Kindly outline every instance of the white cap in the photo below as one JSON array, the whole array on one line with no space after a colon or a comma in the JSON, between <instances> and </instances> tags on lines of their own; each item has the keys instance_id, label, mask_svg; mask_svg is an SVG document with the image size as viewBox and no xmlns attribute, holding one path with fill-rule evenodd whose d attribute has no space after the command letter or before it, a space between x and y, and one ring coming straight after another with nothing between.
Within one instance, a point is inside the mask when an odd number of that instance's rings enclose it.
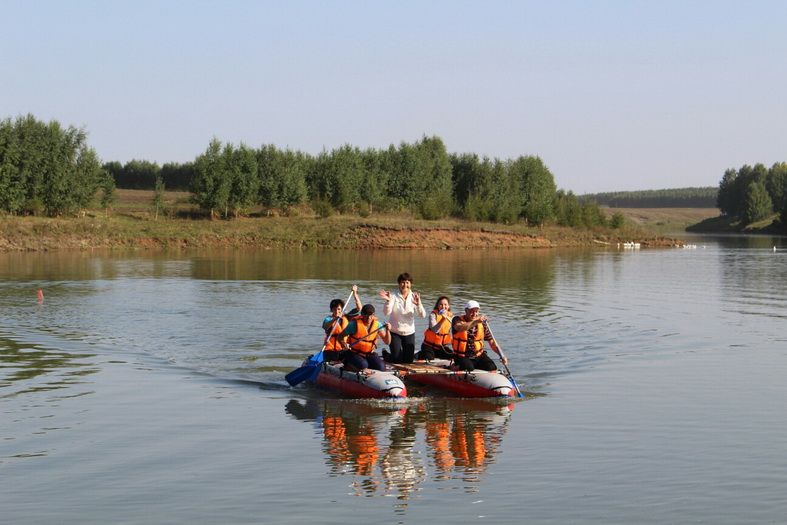
<instances>
[{"instance_id":1,"label":"white cap","mask_svg":"<svg viewBox=\"0 0 787 525\"><path fill-rule=\"evenodd\" d=\"M480 309L480 305L477 301L473 300L469 300L465 305L465 309L467 310L476 308Z\"/></svg>"}]
</instances>

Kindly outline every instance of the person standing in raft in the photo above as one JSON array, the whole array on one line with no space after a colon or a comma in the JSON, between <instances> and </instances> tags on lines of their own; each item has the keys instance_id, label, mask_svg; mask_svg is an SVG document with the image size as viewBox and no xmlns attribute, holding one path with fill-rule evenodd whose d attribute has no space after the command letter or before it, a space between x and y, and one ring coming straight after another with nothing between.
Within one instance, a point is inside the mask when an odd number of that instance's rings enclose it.
<instances>
[{"instance_id":1,"label":"person standing in raft","mask_svg":"<svg viewBox=\"0 0 787 525\"><path fill-rule=\"evenodd\" d=\"M385 358L394 363L413 363L415 351L415 327L414 318L416 313L423 319L426 315L419 294L412 291L412 277L406 272L399 275L397 279L399 292L394 294L386 290L380 290L379 295L386 301L382 311L388 317L391 327L390 356Z\"/></svg>"},{"instance_id":2,"label":"person standing in raft","mask_svg":"<svg viewBox=\"0 0 787 525\"><path fill-rule=\"evenodd\" d=\"M507 364L507 359L502 354L497 343L493 337L487 323L487 316L479 315L480 305L477 301L471 300L465 304L465 315L455 316L452 321L452 345L454 353L454 363L459 370L471 371L475 369L490 371L498 370L496 366L484 349L484 341L488 341L491 347L500 357L503 364Z\"/></svg>"},{"instance_id":3,"label":"person standing in raft","mask_svg":"<svg viewBox=\"0 0 787 525\"><path fill-rule=\"evenodd\" d=\"M341 360L341 353L344 348L344 340L340 339L339 335L346 328L349 323L348 317L343 314L345 304L342 299L335 299L330 302L330 307L331 314L323 319L322 327L326 334L326 338L324 357L328 362ZM352 292L355 304L355 312L357 313L361 308L361 302L358 293L357 285L352 285Z\"/></svg>"},{"instance_id":4,"label":"person standing in raft","mask_svg":"<svg viewBox=\"0 0 787 525\"><path fill-rule=\"evenodd\" d=\"M445 359L452 359L454 356L452 348L451 323L453 316L450 307L449 299L445 296L441 296L437 300L434 307L429 317L429 326L424 333L424 337L418 357L418 359L430 361L436 358Z\"/></svg>"},{"instance_id":5,"label":"person standing in raft","mask_svg":"<svg viewBox=\"0 0 787 525\"><path fill-rule=\"evenodd\" d=\"M378 336L385 344L390 344L391 340L390 323L384 325L378 321L374 314L375 310L374 306L366 303L361 310L360 316L349 322L346 328L339 334L339 338L346 338L346 347L348 351L342 360L347 370L358 370L371 369L385 371L385 364L380 356L375 351Z\"/></svg>"}]
</instances>

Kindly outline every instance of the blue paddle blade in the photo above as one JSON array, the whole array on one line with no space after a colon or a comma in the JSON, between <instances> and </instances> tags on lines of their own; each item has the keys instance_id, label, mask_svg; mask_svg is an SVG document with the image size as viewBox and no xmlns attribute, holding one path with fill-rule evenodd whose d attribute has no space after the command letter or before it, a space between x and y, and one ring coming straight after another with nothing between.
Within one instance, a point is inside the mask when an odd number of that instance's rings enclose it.
<instances>
[{"instance_id":1,"label":"blue paddle blade","mask_svg":"<svg viewBox=\"0 0 787 525\"><path fill-rule=\"evenodd\" d=\"M306 364L292 371L285 376L285 379L292 387L306 380L314 381L319 373L319 371L324 360L324 349L316 354L309 357Z\"/></svg>"},{"instance_id":2,"label":"blue paddle blade","mask_svg":"<svg viewBox=\"0 0 787 525\"><path fill-rule=\"evenodd\" d=\"M316 381L319 374L322 369L322 365L317 365L313 367L314 369L311 375L308 380L313 382Z\"/></svg>"},{"instance_id":3,"label":"blue paddle blade","mask_svg":"<svg viewBox=\"0 0 787 525\"><path fill-rule=\"evenodd\" d=\"M292 371L285 376L285 380L292 386L295 386L304 381L316 376L317 372L318 374L321 367L317 364L307 364Z\"/></svg>"}]
</instances>

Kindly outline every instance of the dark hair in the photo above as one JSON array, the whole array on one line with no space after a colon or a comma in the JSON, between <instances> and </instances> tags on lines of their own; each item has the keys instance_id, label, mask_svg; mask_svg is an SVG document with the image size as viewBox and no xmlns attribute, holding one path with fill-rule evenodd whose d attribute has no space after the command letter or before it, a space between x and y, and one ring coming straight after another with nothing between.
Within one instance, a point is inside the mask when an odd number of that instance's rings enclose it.
<instances>
[{"instance_id":1,"label":"dark hair","mask_svg":"<svg viewBox=\"0 0 787 525\"><path fill-rule=\"evenodd\" d=\"M330 310L332 310L338 306L340 306L343 308L345 304L343 300L339 299L335 299L330 302Z\"/></svg>"},{"instance_id":2,"label":"dark hair","mask_svg":"<svg viewBox=\"0 0 787 525\"><path fill-rule=\"evenodd\" d=\"M439 304L442 300L446 300L450 305L450 301L448 297L446 296L440 296L436 301L434 308L434 310L438 310L438 306Z\"/></svg>"},{"instance_id":3,"label":"dark hair","mask_svg":"<svg viewBox=\"0 0 787 525\"><path fill-rule=\"evenodd\" d=\"M408 272L404 272L399 275L397 279L397 283L400 283L404 281L410 281L412 284L413 280Z\"/></svg>"},{"instance_id":4,"label":"dark hair","mask_svg":"<svg viewBox=\"0 0 787 525\"><path fill-rule=\"evenodd\" d=\"M369 316L375 313L375 309L373 305L371 304L366 304L362 307L361 311L361 315L364 316Z\"/></svg>"}]
</instances>

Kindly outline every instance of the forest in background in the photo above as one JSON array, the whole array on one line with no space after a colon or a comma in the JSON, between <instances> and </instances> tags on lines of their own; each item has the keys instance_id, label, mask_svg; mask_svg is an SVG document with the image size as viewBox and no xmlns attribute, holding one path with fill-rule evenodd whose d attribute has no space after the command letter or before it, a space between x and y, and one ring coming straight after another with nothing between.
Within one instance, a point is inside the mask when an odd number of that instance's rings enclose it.
<instances>
[{"instance_id":1,"label":"forest in background","mask_svg":"<svg viewBox=\"0 0 787 525\"><path fill-rule=\"evenodd\" d=\"M212 139L204 152L189 163L159 165L143 160L101 163L95 151L87 144L85 131L53 121L46 123L30 115L0 121L0 210L10 214L59 216L79 211L98 198L101 206L111 210L115 188L152 188L160 196L165 188L191 191L191 200L206 216L230 218L246 215L257 209L266 214L289 214L308 207L323 218L334 213L368 216L374 213L406 211L427 220L451 217L508 224L518 222L533 225L549 223L574 227L621 226L622 215L613 215L609 220L595 202L581 202L571 191L557 190L553 175L539 157L525 155L512 159L492 159L471 153L449 153L441 138L435 136L382 149L360 149L349 144L315 155L268 145L252 148L244 144L236 145Z\"/></svg>"},{"instance_id":2,"label":"forest in background","mask_svg":"<svg viewBox=\"0 0 787 525\"><path fill-rule=\"evenodd\" d=\"M687 187L685 188L608 192L580 195L579 200L584 201L589 201L613 208L717 208L718 187Z\"/></svg>"}]
</instances>

